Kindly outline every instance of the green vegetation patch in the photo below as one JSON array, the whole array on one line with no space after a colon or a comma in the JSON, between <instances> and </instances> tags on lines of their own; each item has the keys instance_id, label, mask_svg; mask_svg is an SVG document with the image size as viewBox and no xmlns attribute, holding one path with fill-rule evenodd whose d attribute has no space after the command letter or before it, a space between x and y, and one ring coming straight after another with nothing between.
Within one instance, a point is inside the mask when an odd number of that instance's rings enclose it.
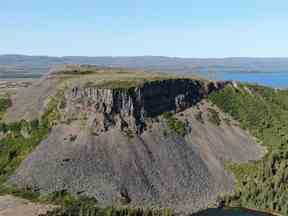
<instances>
[{"instance_id":1,"label":"green vegetation patch","mask_svg":"<svg viewBox=\"0 0 288 216\"><path fill-rule=\"evenodd\" d=\"M55 121L59 120L59 109L63 108L63 94L60 90L60 93L54 97L50 98L47 104L45 112L40 119L36 119L32 121L28 121L22 120L18 122L9 123L5 123L0 121L0 194L4 194L8 193L26 198L28 198L32 200L36 199L39 195L33 192L28 188L18 189L6 184L9 177L13 174L20 164L36 147L42 140L46 138Z\"/></svg>"},{"instance_id":2,"label":"green vegetation patch","mask_svg":"<svg viewBox=\"0 0 288 216\"><path fill-rule=\"evenodd\" d=\"M70 70L64 71L66 70L58 72L57 73L57 74L70 75L87 75L97 73L97 70L78 70L74 69L76 70Z\"/></svg>"},{"instance_id":3,"label":"green vegetation patch","mask_svg":"<svg viewBox=\"0 0 288 216\"><path fill-rule=\"evenodd\" d=\"M31 189L27 188L22 188L20 189L13 186L2 183L0 185L0 196L1 196L5 195L10 194L14 196L29 200L29 201L36 202L40 202L40 193L38 192L32 191Z\"/></svg>"},{"instance_id":4,"label":"green vegetation patch","mask_svg":"<svg viewBox=\"0 0 288 216\"><path fill-rule=\"evenodd\" d=\"M51 127L56 124L60 120L61 116L61 110L65 108L66 106L66 102L64 96L64 90L59 90L56 95L52 96L51 96L47 99L47 103L45 107L45 111L43 115L42 116L42 121L44 121L43 124L47 124L47 127Z\"/></svg>"},{"instance_id":5,"label":"green vegetation patch","mask_svg":"<svg viewBox=\"0 0 288 216\"><path fill-rule=\"evenodd\" d=\"M88 75L96 73L103 72L105 68L98 67L93 65L65 65L64 68L60 69L57 72L57 74L62 75ZM106 68L106 70L109 70L109 68Z\"/></svg>"},{"instance_id":6,"label":"green vegetation patch","mask_svg":"<svg viewBox=\"0 0 288 216\"><path fill-rule=\"evenodd\" d=\"M145 80L140 79L137 79L133 80L116 80L104 81L100 83L93 85L99 88L116 89L126 89L138 87L142 87L144 85L145 81Z\"/></svg>"},{"instance_id":7,"label":"green vegetation patch","mask_svg":"<svg viewBox=\"0 0 288 216\"><path fill-rule=\"evenodd\" d=\"M96 80L95 82L91 81L86 83L84 87L94 87L108 89L127 89L139 87L143 87L146 84L152 83L155 84L160 84L160 82L167 80L181 80L186 79L181 77L171 76L166 75L158 76L152 75L150 76L147 74L141 76L139 75L134 77L132 73L131 76L123 78L107 80L100 81L100 82ZM192 79L186 78L188 80Z\"/></svg>"},{"instance_id":8,"label":"green vegetation patch","mask_svg":"<svg viewBox=\"0 0 288 216\"><path fill-rule=\"evenodd\" d=\"M184 123L176 118L172 113L168 112L167 112L163 114L163 117L167 122L169 129L178 135L183 136L184 136L188 133L187 132L186 128L185 123Z\"/></svg>"},{"instance_id":9,"label":"green vegetation patch","mask_svg":"<svg viewBox=\"0 0 288 216\"><path fill-rule=\"evenodd\" d=\"M169 209L149 209L133 207L123 206L102 207L98 206L96 201L90 198L83 198L79 199L75 199L74 201L67 204L63 206L62 207L49 212L46 214L40 216L83 216L119 216L155 216L172 216L172 211Z\"/></svg>"},{"instance_id":10,"label":"green vegetation patch","mask_svg":"<svg viewBox=\"0 0 288 216\"><path fill-rule=\"evenodd\" d=\"M6 187L6 193L12 194L30 200L30 201L43 203L52 204L59 206L59 207L44 214L38 215L41 216L90 216L150 216L172 216L172 212L171 209L165 208L141 208L125 206L126 205L109 206L105 207L101 205L99 205L96 199L92 197L80 196L73 196L65 191L66 190L54 192L50 194L42 196L37 192L33 192L29 189L25 190L20 190L10 187L11 188ZM3 194L0 190L0 195Z\"/></svg>"},{"instance_id":11,"label":"green vegetation patch","mask_svg":"<svg viewBox=\"0 0 288 216\"><path fill-rule=\"evenodd\" d=\"M2 97L4 98L0 98L0 112L5 112L7 108L8 109L12 104L12 103L11 99L7 97Z\"/></svg>"},{"instance_id":12,"label":"green vegetation patch","mask_svg":"<svg viewBox=\"0 0 288 216\"><path fill-rule=\"evenodd\" d=\"M242 85L236 87L228 86L222 90L209 95L209 100L225 112L230 114L235 119L239 121L242 128L249 130L251 134L257 138L267 147L268 151L267 155L260 161L247 163L243 164L227 163L225 167L233 172L237 180L237 187L234 195L225 197L225 200L228 205L234 205L231 203L237 203L244 207L266 210L273 212L278 212L284 215L288 215L288 146L288 91L284 90L281 91L266 87L254 85Z\"/></svg>"},{"instance_id":13,"label":"green vegetation patch","mask_svg":"<svg viewBox=\"0 0 288 216\"><path fill-rule=\"evenodd\" d=\"M218 127L221 123L221 120L219 116L219 113L215 110L212 108L208 108L208 119L211 123L217 125Z\"/></svg>"},{"instance_id":14,"label":"green vegetation patch","mask_svg":"<svg viewBox=\"0 0 288 216\"><path fill-rule=\"evenodd\" d=\"M2 117L6 111L12 104L12 103L11 99L7 96L0 96L0 119L1 121Z\"/></svg>"},{"instance_id":15,"label":"green vegetation patch","mask_svg":"<svg viewBox=\"0 0 288 216\"><path fill-rule=\"evenodd\" d=\"M41 124L37 120L30 122L22 121L8 124L0 123L0 132L5 133L4 137L0 141L0 184L5 182L10 175L14 172L19 165L23 159L25 159L28 154L32 152L39 143L45 138L48 133L48 128Z\"/></svg>"}]
</instances>

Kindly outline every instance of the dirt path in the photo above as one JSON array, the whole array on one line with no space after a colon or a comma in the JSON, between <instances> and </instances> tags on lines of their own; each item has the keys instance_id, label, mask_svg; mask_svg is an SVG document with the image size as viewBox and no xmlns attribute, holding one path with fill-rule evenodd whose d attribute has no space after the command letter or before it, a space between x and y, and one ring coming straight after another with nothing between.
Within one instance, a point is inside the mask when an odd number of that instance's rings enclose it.
<instances>
[{"instance_id":1,"label":"dirt path","mask_svg":"<svg viewBox=\"0 0 288 216\"><path fill-rule=\"evenodd\" d=\"M6 196L0 196L0 216L37 216L40 214L46 213L49 210L53 209L55 207L50 205L32 203L26 200L19 198L14 197L9 195L4 195Z\"/></svg>"}]
</instances>

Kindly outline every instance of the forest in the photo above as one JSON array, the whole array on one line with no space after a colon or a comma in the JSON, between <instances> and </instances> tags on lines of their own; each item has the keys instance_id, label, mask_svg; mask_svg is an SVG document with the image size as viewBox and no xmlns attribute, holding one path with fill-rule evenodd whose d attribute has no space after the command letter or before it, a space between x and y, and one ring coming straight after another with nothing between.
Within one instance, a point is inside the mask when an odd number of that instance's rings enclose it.
<instances>
[{"instance_id":1,"label":"forest","mask_svg":"<svg viewBox=\"0 0 288 216\"><path fill-rule=\"evenodd\" d=\"M249 131L252 135L256 137L259 143L267 148L267 152L264 158L260 161L254 161L244 164L237 164L229 162L226 163L226 168L233 172L237 180L237 186L234 194L224 197L225 204L233 206L239 206L264 210L280 213L284 215L288 215L288 192L288 123L288 91L274 89L257 85L239 84L237 87L233 86L228 86L221 91L215 92L209 96L209 100L234 118L240 122L241 127Z\"/></svg>"}]
</instances>

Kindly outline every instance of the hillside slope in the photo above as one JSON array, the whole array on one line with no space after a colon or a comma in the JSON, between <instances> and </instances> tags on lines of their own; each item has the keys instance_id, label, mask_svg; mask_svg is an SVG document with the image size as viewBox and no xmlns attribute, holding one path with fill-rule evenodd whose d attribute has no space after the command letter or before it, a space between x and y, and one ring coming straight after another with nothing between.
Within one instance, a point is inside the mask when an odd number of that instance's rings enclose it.
<instances>
[{"instance_id":1,"label":"hillside slope","mask_svg":"<svg viewBox=\"0 0 288 216\"><path fill-rule=\"evenodd\" d=\"M169 207L178 212L191 212L204 208L221 194L232 192L234 184L233 177L223 169L225 161L244 162L261 159L265 152L247 132L239 128L238 123L205 100L211 93L219 91L232 83L226 82L213 82L184 77L173 77L161 74L146 74L141 72L129 73L117 70L81 67L53 72L42 80L13 98L13 104L3 116L8 125L16 120L23 119L30 121L39 118L50 131L46 136L43 127L33 124L43 135L36 137L42 140L36 148L24 152L32 152L24 157L18 152L9 156L7 164L18 164L20 157L25 158L12 174L10 169L5 174L9 183L21 188L28 188L46 195L56 191L64 191L74 195L83 195L95 197L101 204L129 204L133 206L148 206ZM16 137L29 139L29 133L24 133L21 125ZM13 135L14 127L9 127L11 131Z\"/></svg>"},{"instance_id":2,"label":"hillside slope","mask_svg":"<svg viewBox=\"0 0 288 216\"><path fill-rule=\"evenodd\" d=\"M237 185L235 193L231 196L225 199L226 203L230 205L239 205L251 208L261 209L267 211L279 213L283 215L288 215L288 206L287 202L288 196L287 192L288 188L287 179L288 181L288 150L287 146L288 142L288 129L287 125L288 119L288 90L279 90L261 86L245 84L240 84L233 87L228 86L218 92L214 92L209 97L210 100L225 112L230 114L239 121L242 128L248 129L260 141L267 147L268 152L263 160L251 163L239 164L232 163L227 166L234 173L237 178Z\"/></svg>"}]
</instances>

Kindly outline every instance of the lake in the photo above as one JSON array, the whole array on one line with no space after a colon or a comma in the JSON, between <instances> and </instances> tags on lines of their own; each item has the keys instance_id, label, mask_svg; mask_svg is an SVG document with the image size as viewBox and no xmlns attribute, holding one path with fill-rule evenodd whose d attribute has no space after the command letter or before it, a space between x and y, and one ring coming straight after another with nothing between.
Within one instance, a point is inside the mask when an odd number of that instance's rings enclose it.
<instances>
[{"instance_id":1,"label":"lake","mask_svg":"<svg viewBox=\"0 0 288 216\"><path fill-rule=\"evenodd\" d=\"M288 72L217 72L215 75L216 79L223 80L236 80L244 82L256 83L267 86L278 88L288 88Z\"/></svg>"},{"instance_id":2,"label":"lake","mask_svg":"<svg viewBox=\"0 0 288 216\"><path fill-rule=\"evenodd\" d=\"M260 212L253 211L245 209L237 208L219 209L215 208L211 208L211 209L204 210L198 213L194 214L191 215L194 216L272 216L271 214Z\"/></svg>"}]
</instances>

